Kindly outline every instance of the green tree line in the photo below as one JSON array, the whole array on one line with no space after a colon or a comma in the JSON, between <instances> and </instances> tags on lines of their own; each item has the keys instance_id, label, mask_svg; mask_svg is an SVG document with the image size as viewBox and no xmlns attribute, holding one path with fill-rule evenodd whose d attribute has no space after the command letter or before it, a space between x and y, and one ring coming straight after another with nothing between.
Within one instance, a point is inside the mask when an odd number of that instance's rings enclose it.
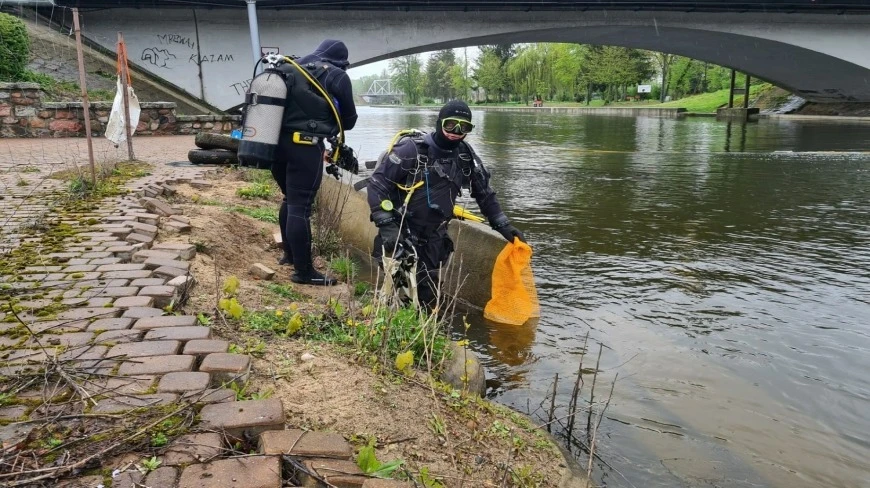
<instances>
[{"instance_id":1,"label":"green tree line","mask_svg":"<svg viewBox=\"0 0 870 488\"><path fill-rule=\"evenodd\" d=\"M730 69L693 59L667 54L614 46L596 46L560 43L535 43L531 44L501 44L480 46L480 56L469 66L451 50L436 51L424 64L419 54L403 56L390 61L389 71L357 80L357 93L364 93L373 80L389 77L394 85L405 94L405 103L416 104L456 98L472 98L472 94L482 92L483 101L528 103L535 99L554 102L590 102L595 96L607 103L637 96L637 84L653 84L652 93L643 95L647 99L665 100L669 96L673 99L728 88L730 81ZM742 75L737 82L744 83Z\"/></svg>"}]
</instances>

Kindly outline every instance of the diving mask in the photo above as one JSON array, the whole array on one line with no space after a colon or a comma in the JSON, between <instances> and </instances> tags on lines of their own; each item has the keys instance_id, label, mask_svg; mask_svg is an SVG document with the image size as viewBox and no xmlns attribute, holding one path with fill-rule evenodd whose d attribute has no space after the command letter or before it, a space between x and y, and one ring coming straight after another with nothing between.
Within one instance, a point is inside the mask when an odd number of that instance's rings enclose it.
<instances>
[{"instance_id":1,"label":"diving mask","mask_svg":"<svg viewBox=\"0 0 870 488\"><path fill-rule=\"evenodd\" d=\"M461 135L468 134L473 130L474 126L471 122L463 119L449 117L443 119L441 125L445 132Z\"/></svg>"}]
</instances>

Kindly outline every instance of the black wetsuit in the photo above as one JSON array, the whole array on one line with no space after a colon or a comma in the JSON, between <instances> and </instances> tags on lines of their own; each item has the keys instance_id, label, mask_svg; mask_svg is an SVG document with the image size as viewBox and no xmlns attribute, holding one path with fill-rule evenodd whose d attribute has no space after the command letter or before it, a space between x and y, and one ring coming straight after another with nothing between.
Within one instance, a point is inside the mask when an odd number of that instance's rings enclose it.
<instances>
[{"instance_id":1,"label":"black wetsuit","mask_svg":"<svg viewBox=\"0 0 870 488\"><path fill-rule=\"evenodd\" d=\"M425 183L414 191L408 205L405 223L410 231L419 260L417 266L418 298L421 303L431 307L434 303L438 288L438 272L455 248L447 233L447 224L453 217L453 207L462 187L470 189L482 212L494 227L508 222L489 183L490 175L468 145L463 142L453 149L442 149L429 133L420 141L405 138L395 145L392 151L376 169L368 183L368 200L372 213L372 220L378 225L384 225L396 213L383 210L381 202L388 199L396 210L402 206L407 193L396 185L409 187L421 180ZM382 242L379 234L375 239L373 257L380 259L382 252Z\"/></svg>"},{"instance_id":2,"label":"black wetsuit","mask_svg":"<svg viewBox=\"0 0 870 488\"><path fill-rule=\"evenodd\" d=\"M311 253L311 237L310 216L315 197L322 181L324 142L321 138L316 145L301 145L292 142L292 131L282 130L281 138L278 145L276 163L272 165L271 172L285 197L279 212L279 219L285 256L294 266L296 274L304 278L314 272ZM353 99L351 81L344 69L347 65L347 49L342 42L329 40L323 42L315 52L295 61L301 66L317 61L329 63L333 67L322 72L318 79L325 90L333 97L339 111L344 131L352 129L356 123L357 115Z\"/></svg>"}]
</instances>

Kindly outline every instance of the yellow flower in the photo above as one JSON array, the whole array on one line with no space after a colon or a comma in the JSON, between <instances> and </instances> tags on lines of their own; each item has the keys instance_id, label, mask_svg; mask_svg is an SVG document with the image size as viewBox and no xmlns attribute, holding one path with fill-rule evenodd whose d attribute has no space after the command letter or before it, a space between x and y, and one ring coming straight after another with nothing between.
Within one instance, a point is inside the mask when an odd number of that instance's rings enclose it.
<instances>
[{"instance_id":1,"label":"yellow flower","mask_svg":"<svg viewBox=\"0 0 870 488\"><path fill-rule=\"evenodd\" d=\"M413 351L407 351L407 352L396 355L395 364L396 369L402 372L406 372L413 363L414 357Z\"/></svg>"},{"instance_id":2,"label":"yellow flower","mask_svg":"<svg viewBox=\"0 0 870 488\"><path fill-rule=\"evenodd\" d=\"M276 316L279 317L283 316L283 311L279 310L278 309L275 313Z\"/></svg>"}]
</instances>

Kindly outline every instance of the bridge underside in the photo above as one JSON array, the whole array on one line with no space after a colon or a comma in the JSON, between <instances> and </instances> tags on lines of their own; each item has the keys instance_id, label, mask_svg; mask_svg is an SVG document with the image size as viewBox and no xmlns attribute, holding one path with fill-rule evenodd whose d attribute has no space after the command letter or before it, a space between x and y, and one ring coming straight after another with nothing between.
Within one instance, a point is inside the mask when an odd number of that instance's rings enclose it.
<instances>
[{"instance_id":1,"label":"bridge underside","mask_svg":"<svg viewBox=\"0 0 870 488\"><path fill-rule=\"evenodd\" d=\"M498 12L300 11L262 9L259 14L261 45L288 54L304 54L314 49L324 38L342 39L348 45L352 64L357 66L401 55L446 48L506 42L566 42L633 47L682 55L732 68L766 80L815 102L870 102L870 15L820 15L773 13L697 13L605 11L525 12L502 11ZM236 9L124 9L84 12L84 34L110 49L114 49L118 31L123 31L132 61L223 109L240 104L253 66L246 15Z\"/></svg>"}]
</instances>

